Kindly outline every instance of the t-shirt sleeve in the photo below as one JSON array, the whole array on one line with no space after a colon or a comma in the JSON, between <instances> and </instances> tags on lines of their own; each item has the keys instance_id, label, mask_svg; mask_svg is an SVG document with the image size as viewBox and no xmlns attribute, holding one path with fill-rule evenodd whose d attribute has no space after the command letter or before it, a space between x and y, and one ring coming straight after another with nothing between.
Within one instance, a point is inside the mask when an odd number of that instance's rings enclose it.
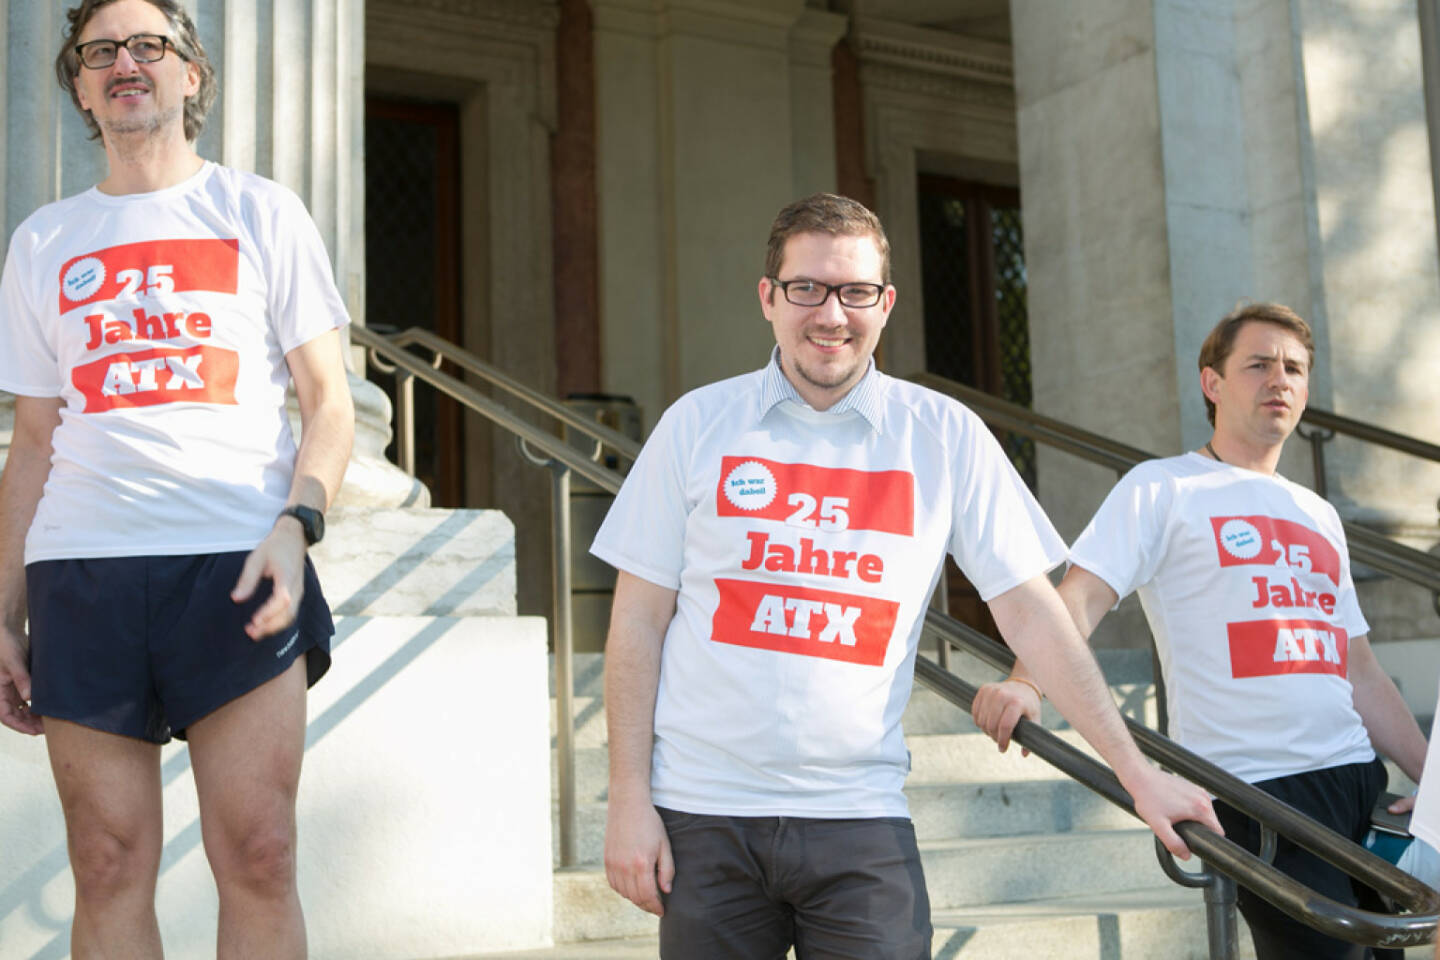
<instances>
[{"instance_id":1,"label":"t-shirt sleeve","mask_svg":"<svg viewBox=\"0 0 1440 960\"><path fill-rule=\"evenodd\" d=\"M1437 743L1437 737L1440 733L1440 711L1432 722L1424 774L1421 779L1410 827L1412 833L1433 847L1440 848L1440 747Z\"/></svg>"},{"instance_id":2,"label":"t-shirt sleeve","mask_svg":"<svg viewBox=\"0 0 1440 960\"><path fill-rule=\"evenodd\" d=\"M985 602L1059 565L1065 559L1065 544L990 432L976 418L966 417L961 428L963 438L955 448L959 474L954 485L953 524L949 549L962 571Z\"/></svg>"},{"instance_id":3,"label":"t-shirt sleeve","mask_svg":"<svg viewBox=\"0 0 1440 960\"><path fill-rule=\"evenodd\" d=\"M679 590L686 523L692 505L686 499L686 459L692 444L685 441L681 418L673 408L663 416L647 440L594 539L589 552L611 565L662 587Z\"/></svg>"},{"instance_id":4,"label":"t-shirt sleeve","mask_svg":"<svg viewBox=\"0 0 1440 960\"><path fill-rule=\"evenodd\" d=\"M18 231L11 241L0 280L0 389L22 396L39 397L59 397L62 386L57 353L53 339L53 329L47 331L42 312L32 301L28 287L31 269L28 247Z\"/></svg>"},{"instance_id":5,"label":"t-shirt sleeve","mask_svg":"<svg viewBox=\"0 0 1440 960\"><path fill-rule=\"evenodd\" d=\"M270 236L270 263L269 306L272 325L282 349L286 353L312 339L349 323L348 313L334 281L332 268L318 229L299 197L287 190L281 189Z\"/></svg>"},{"instance_id":6,"label":"t-shirt sleeve","mask_svg":"<svg viewBox=\"0 0 1440 960\"><path fill-rule=\"evenodd\" d=\"M1337 610L1339 623L1350 637L1363 636L1369 633L1369 625L1360 606L1356 589L1352 579L1350 555L1342 521L1327 502L1326 507L1330 514L1331 538L1335 541L1341 564L1341 573L1337 593Z\"/></svg>"},{"instance_id":7,"label":"t-shirt sleeve","mask_svg":"<svg viewBox=\"0 0 1440 960\"><path fill-rule=\"evenodd\" d=\"M1173 489L1163 476L1142 465L1129 472L1111 491L1070 550L1069 562L1103 579L1121 600L1154 577L1165 549L1167 520L1173 499Z\"/></svg>"}]
</instances>

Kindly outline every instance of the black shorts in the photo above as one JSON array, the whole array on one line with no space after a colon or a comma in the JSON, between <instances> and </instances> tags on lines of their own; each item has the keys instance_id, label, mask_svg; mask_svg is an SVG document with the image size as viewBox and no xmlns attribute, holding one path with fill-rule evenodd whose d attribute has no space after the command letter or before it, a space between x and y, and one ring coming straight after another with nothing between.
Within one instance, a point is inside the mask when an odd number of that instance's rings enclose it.
<instances>
[{"instance_id":1,"label":"black shorts","mask_svg":"<svg viewBox=\"0 0 1440 960\"><path fill-rule=\"evenodd\" d=\"M1356 843L1363 843L1372 809L1388 778L1383 763L1377 759L1370 762L1344 765L1258 782L1253 785L1283 801ZM1250 929L1259 960L1398 960L1403 952L1370 948L1329 937L1293 919L1245 888L1239 887L1237 904ZM1337 902L1366 909L1385 911L1378 894L1367 886L1353 883L1345 872L1282 837L1278 839L1274 864L1278 869ZM1260 827L1254 820L1219 800L1213 805L1227 837L1254 853L1260 849Z\"/></svg>"},{"instance_id":2,"label":"black shorts","mask_svg":"<svg viewBox=\"0 0 1440 960\"><path fill-rule=\"evenodd\" d=\"M737 817L693 814L658 808L667 832L676 868L671 893L662 895L664 913L660 921L660 956L666 960L782 960L793 943L797 960L930 960L932 933L929 902L913 825L907 818L819 819L788 817Z\"/></svg>"},{"instance_id":3,"label":"black shorts","mask_svg":"<svg viewBox=\"0 0 1440 960\"><path fill-rule=\"evenodd\" d=\"M48 560L26 566L33 713L159 744L183 735L188 725L284 672L303 653L307 661L307 684L313 685L329 668L333 623L312 564L306 559L304 594L296 621L288 628L254 642L243 629L271 591L271 581L264 579L248 601L236 604L230 597L247 552L198 555Z\"/></svg>"}]
</instances>

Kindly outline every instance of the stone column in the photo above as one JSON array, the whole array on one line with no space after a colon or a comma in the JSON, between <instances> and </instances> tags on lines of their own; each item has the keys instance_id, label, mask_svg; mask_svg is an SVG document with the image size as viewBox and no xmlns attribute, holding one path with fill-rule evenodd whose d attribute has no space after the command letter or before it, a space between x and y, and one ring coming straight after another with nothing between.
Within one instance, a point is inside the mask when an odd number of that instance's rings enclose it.
<instances>
[{"instance_id":1,"label":"stone column","mask_svg":"<svg viewBox=\"0 0 1440 960\"><path fill-rule=\"evenodd\" d=\"M766 234L776 211L798 194L834 188L833 129L828 53L843 31L844 17L806 8L800 0L593 0L595 27L601 255L602 376L606 389L636 395L651 426L665 406L686 389L761 366L774 340L755 300Z\"/></svg>"},{"instance_id":2,"label":"stone column","mask_svg":"<svg viewBox=\"0 0 1440 960\"><path fill-rule=\"evenodd\" d=\"M1334 411L1440 444L1440 264L1437 260L1433 145L1427 129L1424 72L1440 67L1440 50L1433 35L1423 45L1417 0L1300 1L1293 4L1289 26L1304 95L1309 172L1313 185L1315 287L1328 315L1333 391ZM1440 540L1435 501L1440 492L1440 467L1342 440L1330 444L1331 485L1351 501L1340 509L1353 518L1426 547ZM1433 0L1423 0L1429 15L1433 18Z\"/></svg>"},{"instance_id":3,"label":"stone column","mask_svg":"<svg viewBox=\"0 0 1440 960\"><path fill-rule=\"evenodd\" d=\"M1195 364L1201 340L1219 318L1243 298L1285 301L1316 327L1319 355L1311 386L1312 403L1333 407L1327 315L1315 278L1314 200L1303 108L1283 0L1220 0L1202 5L1179 0L1124 0L1102 17L1088 6L1067 7L1060 21L1042 17L1032 4L1012 4L1036 408L1165 456L1199 446L1209 435ZM1067 536L1077 533L1115 477L1085 470L1054 454L1042 456L1041 491ZM1281 470L1308 483L1307 452L1293 442Z\"/></svg>"},{"instance_id":4,"label":"stone column","mask_svg":"<svg viewBox=\"0 0 1440 960\"><path fill-rule=\"evenodd\" d=\"M295 190L308 205L332 259L337 284L354 322L364 324L363 0L288 0L284 4L251 0L188 0L187 5L218 74L220 93L196 146L201 155L239 169L256 171ZM0 67L10 94L0 106L0 175L6 237L38 206L87 189L106 175L105 154L53 77L53 63L71 0L0 0ZM344 498L350 504L412 503L424 493L383 462L381 452L389 435L388 404L379 388L352 374L349 384L356 398L358 443ZM14 400L0 394L0 439L7 450Z\"/></svg>"},{"instance_id":5,"label":"stone column","mask_svg":"<svg viewBox=\"0 0 1440 960\"><path fill-rule=\"evenodd\" d=\"M1434 411L1440 404L1440 289L1419 19L1414 0L1291 3L1286 0L1121 0L1103 17L1086 5L1067 7L1059 22L1032 4L1012 4L1037 407L1165 455L1200 445L1209 433L1194 370L1199 344L1212 324L1242 298L1285 301L1316 328L1318 357L1311 385L1311 404L1436 442ZM1329 446L1329 485L1342 513L1395 533L1433 542L1440 469L1340 439ZM1047 492L1071 529L1093 505L1096 490L1044 470L1060 486ZM1297 438L1290 443L1281 471L1304 484L1313 482L1308 450Z\"/></svg>"},{"instance_id":6,"label":"stone column","mask_svg":"<svg viewBox=\"0 0 1440 960\"><path fill-rule=\"evenodd\" d=\"M1195 367L1199 344L1216 320L1243 299L1283 301L1315 327L1318 357L1311 379L1311 404L1436 442L1435 408L1440 407L1440 289L1417 11L1413 0L1382 3L1270 0L1114 0L1102 13L1093 5L1068 5L1062 10L1014 1L1012 15L1036 409L1165 456L1197 447L1209 436ZM1437 540L1434 508L1440 470L1343 439L1330 445L1329 489L1341 513L1428 546ZM1116 478L1058 454L1041 451L1041 496L1065 536L1077 534ZM1293 438L1280 471L1306 486L1314 482L1308 445Z\"/></svg>"}]
</instances>

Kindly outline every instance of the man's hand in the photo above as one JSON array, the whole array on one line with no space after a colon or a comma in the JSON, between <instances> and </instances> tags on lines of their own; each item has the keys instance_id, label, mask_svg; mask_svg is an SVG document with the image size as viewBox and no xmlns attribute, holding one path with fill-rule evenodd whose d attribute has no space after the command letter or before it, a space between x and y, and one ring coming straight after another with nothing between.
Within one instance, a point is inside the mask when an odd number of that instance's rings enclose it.
<instances>
[{"instance_id":1,"label":"man's hand","mask_svg":"<svg viewBox=\"0 0 1440 960\"><path fill-rule=\"evenodd\" d=\"M1224 832L1217 818L1209 795L1194 784L1144 764L1131 778L1135 783L1122 778L1122 782L1134 801L1135 811L1173 855L1183 860L1189 860L1190 851L1174 828L1174 824L1184 821L1195 821L1223 836Z\"/></svg>"},{"instance_id":2,"label":"man's hand","mask_svg":"<svg viewBox=\"0 0 1440 960\"><path fill-rule=\"evenodd\" d=\"M675 870L667 834L661 817L650 803L623 803L612 799L608 807L604 857L607 880L614 890L641 908L658 916L664 913L659 892L670 893Z\"/></svg>"},{"instance_id":3,"label":"man's hand","mask_svg":"<svg viewBox=\"0 0 1440 960\"><path fill-rule=\"evenodd\" d=\"M0 724L25 734L36 735L43 733L42 720L30 712L28 704L31 693L30 677L26 668L26 647L23 638L8 628L0 628Z\"/></svg>"},{"instance_id":4,"label":"man's hand","mask_svg":"<svg viewBox=\"0 0 1440 960\"><path fill-rule=\"evenodd\" d=\"M1029 684L1019 681L1007 680L1001 682L984 684L979 688L972 704L972 717L981 730L997 742L1000 752L1007 752L1014 729L1022 717L1038 724L1041 716L1041 704L1039 696ZM1028 756L1029 750L1022 748L1022 756Z\"/></svg>"},{"instance_id":5,"label":"man's hand","mask_svg":"<svg viewBox=\"0 0 1440 960\"><path fill-rule=\"evenodd\" d=\"M245 629L251 640L258 641L289 626L296 618L304 588L304 567L307 544L299 520L286 516L278 519L274 529L247 557L231 596L233 602L242 603L251 597L262 578L269 578L272 583L272 593L255 612Z\"/></svg>"},{"instance_id":6,"label":"man's hand","mask_svg":"<svg viewBox=\"0 0 1440 960\"><path fill-rule=\"evenodd\" d=\"M1388 813L1396 814L1403 814L1413 811L1416 800L1416 795L1412 795L1400 797L1387 806Z\"/></svg>"}]
</instances>

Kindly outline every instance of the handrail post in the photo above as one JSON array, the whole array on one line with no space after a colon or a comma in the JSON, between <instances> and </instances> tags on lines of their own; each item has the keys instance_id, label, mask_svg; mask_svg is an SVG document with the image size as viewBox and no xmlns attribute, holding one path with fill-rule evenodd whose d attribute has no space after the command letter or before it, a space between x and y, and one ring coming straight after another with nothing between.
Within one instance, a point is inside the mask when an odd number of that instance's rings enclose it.
<instances>
[{"instance_id":1,"label":"handrail post","mask_svg":"<svg viewBox=\"0 0 1440 960\"><path fill-rule=\"evenodd\" d=\"M1153 842L1162 871L1174 882L1183 887L1192 888L1203 888L1206 913L1207 940L1210 960L1238 960L1237 890L1234 879L1202 860L1202 870L1191 872L1183 870L1157 836Z\"/></svg>"},{"instance_id":2,"label":"handrail post","mask_svg":"<svg viewBox=\"0 0 1440 960\"><path fill-rule=\"evenodd\" d=\"M399 368L396 372L396 406L395 415L396 423L397 465L411 477L415 477L414 408L414 374Z\"/></svg>"},{"instance_id":3,"label":"handrail post","mask_svg":"<svg viewBox=\"0 0 1440 960\"><path fill-rule=\"evenodd\" d=\"M944 614L949 615L948 603L947 562L942 559L941 572L938 584L931 598L930 607ZM951 646L947 638L939 635L936 652L938 665L943 669L951 670Z\"/></svg>"},{"instance_id":4,"label":"handrail post","mask_svg":"<svg viewBox=\"0 0 1440 960\"><path fill-rule=\"evenodd\" d=\"M1328 497L1324 444L1335 436L1335 431L1316 427L1307 429L1302 425L1297 427L1297 431L1301 437L1309 442L1311 449L1314 480L1314 492L1323 499Z\"/></svg>"},{"instance_id":5,"label":"handrail post","mask_svg":"<svg viewBox=\"0 0 1440 960\"><path fill-rule=\"evenodd\" d=\"M576 793L575 772L572 607L571 468L558 461L551 461L552 477L552 522L553 542L552 563L554 598L554 670L556 694L556 730L559 806L559 848L561 865L567 867L576 864Z\"/></svg>"},{"instance_id":6,"label":"handrail post","mask_svg":"<svg viewBox=\"0 0 1440 960\"><path fill-rule=\"evenodd\" d=\"M1223 872L1206 867L1211 881L1204 887L1204 898L1206 910L1207 937L1210 960L1238 960L1239 942L1237 918L1237 888L1234 880Z\"/></svg>"}]
</instances>

